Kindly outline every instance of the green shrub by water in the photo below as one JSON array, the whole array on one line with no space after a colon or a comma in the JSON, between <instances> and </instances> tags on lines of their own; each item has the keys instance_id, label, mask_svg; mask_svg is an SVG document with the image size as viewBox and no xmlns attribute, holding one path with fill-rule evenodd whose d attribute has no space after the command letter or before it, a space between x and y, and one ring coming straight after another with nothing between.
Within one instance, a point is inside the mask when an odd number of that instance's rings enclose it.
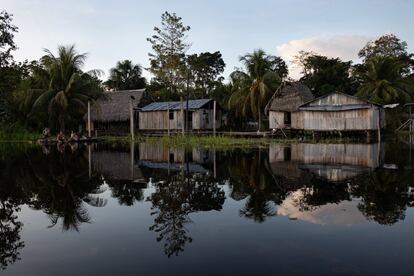
<instances>
[{"instance_id":1,"label":"green shrub by water","mask_svg":"<svg viewBox=\"0 0 414 276\"><path fill-rule=\"evenodd\" d=\"M25 128L19 125L0 125L0 141L24 141L35 140L39 138L40 138L40 134L26 130Z\"/></svg>"}]
</instances>

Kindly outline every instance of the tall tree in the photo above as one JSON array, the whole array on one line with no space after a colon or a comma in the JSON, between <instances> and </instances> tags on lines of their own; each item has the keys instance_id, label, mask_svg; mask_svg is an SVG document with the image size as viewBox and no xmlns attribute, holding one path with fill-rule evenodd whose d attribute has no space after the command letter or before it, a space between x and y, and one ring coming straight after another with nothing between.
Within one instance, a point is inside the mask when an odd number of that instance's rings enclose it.
<instances>
[{"instance_id":1,"label":"tall tree","mask_svg":"<svg viewBox=\"0 0 414 276\"><path fill-rule=\"evenodd\" d=\"M139 64L134 64L129 60L118 61L115 67L110 69L110 75L108 79L104 84L110 89L123 90L138 89L145 88L146 84L146 79L142 75L142 68Z\"/></svg>"},{"instance_id":2,"label":"tall tree","mask_svg":"<svg viewBox=\"0 0 414 276\"><path fill-rule=\"evenodd\" d=\"M38 113L44 113L44 109L48 110L48 115L49 123L64 132L66 123L70 123L74 124L79 123L86 111L87 101L98 98L102 93L99 80L96 78L100 71L94 70L85 73L81 70L87 57L86 54L79 54L76 50L74 45L65 47L63 46L58 46L58 55L56 56L50 51L46 49L46 55L41 58L41 66L38 70L36 78L39 83L47 86L42 87L41 92L33 104L30 116L34 116Z\"/></svg>"},{"instance_id":3,"label":"tall tree","mask_svg":"<svg viewBox=\"0 0 414 276\"><path fill-rule=\"evenodd\" d=\"M263 50L260 49L241 57L240 60L243 64L245 68L245 71L238 70L231 74L231 79L233 92L229 100L229 105L230 109L236 110L237 114L243 116L250 115L254 117L258 120L258 130L261 131L261 116L265 105L273 93L282 82L275 65L275 57L266 54Z\"/></svg>"},{"instance_id":4,"label":"tall tree","mask_svg":"<svg viewBox=\"0 0 414 276\"><path fill-rule=\"evenodd\" d=\"M219 51L213 53L205 52L198 54L187 55L187 64L186 68L188 69L189 76L196 91L201 91L201 95L205 96L211 90L221 81L220 75L224 72L225 64L221 54Z\"/></svg>"},{"instance_id":5,"label":"tall tree","mask_svg":"<svg viewBox=\"0 0 414 276\"><path fill-rule=\"evenodd\" d=\"M344 93L353 94L356 92L356 82L350 73L351 71L351 61L344 62L338 58L330 58L310 52L300 52L296 59L296 61L302 68L303 77L299 80L309 87L315 96L321 96L331 92L340 91Z\"/></svg>"},{"instance_id":6,"label":"tall tree","mask_svg":"<svg viewBox=\"0 0 414 276\"><path fill-rule=\"evenodd\" d=\"M414 83L409 78L402 75L404 64L396 58L377 56L369 59L366 64L366 71L364 71L360 77L363 83L359 86L357 95L361 97L375 102L382 103L407 102L413 98L414 92Z\"/></svg>"},{"instance_id":7,"label":"tall tree","mask_svg":"<svg viewBox=\"0 0 414 276\"><path fill-rule=\"evenodd\" d=\"M149 71L154 75L156 80L169 89L171 93L176 94L178 87L182 84L184 79L182 74L183 70L182 68L184 64L185 54L190 45L186 41L187 36L186 34L190 29L190 27L183 24L182 18L173 13L164 12L161 17L161 27L154 27L155 34L146 40L151 43L153 52L149 53L150 61L150 66Z\"/></svg>"},{"instance_id":8,"label":"tall tree","mask_svg":"<svg viewBox=\"0 0 414 276\"><path fill-rule=\"evenodd\" d=\"M0 11L0 68L8 65L12 59L11 52L17 49L17 47L14 41L14 34L19 30L16 26L12 24L12 15L3 10L4 11Z\"/></svg>"},{"instance_id":9,"label":"tall tree","mask_svg":"<svg viewBox=\"0 0 414 276\"><path fill-rule=\"evenodd\" d=\"M3 10L4 11L0 11L0 115L1 119L5 118L7 114L7 100L11 93L17 86L20 81L22 72L20 66L14 63L12 53L17 47L14 41L14 34L19 30L16 26L12 24L12 15Z\"/></svg>"},{"instance_id":10,"label":"tall tree","mask_svg":"<svg viewBox=\"0 0 414 276\"><path fill-rule=\"evenodd\" d=\"M391 57L398 60L402 63L403 67L402 74L408 74L414 72L414 55L407 52L407 44L405 41L401 41L396 35L392 34L384 34L378 38L370 41L359 51L358 56L363 60L363 64L366 64L371 58L378 57Z\"/></svg>"}]
</instances>

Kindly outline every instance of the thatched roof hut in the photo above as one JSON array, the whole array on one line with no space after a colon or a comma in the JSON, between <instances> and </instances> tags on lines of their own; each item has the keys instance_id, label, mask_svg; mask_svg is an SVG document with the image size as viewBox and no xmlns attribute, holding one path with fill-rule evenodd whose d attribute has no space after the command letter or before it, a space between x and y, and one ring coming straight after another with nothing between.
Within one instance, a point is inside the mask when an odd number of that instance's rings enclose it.
<instances>
[{"instance_id":1,"label":"thatched roof hut","mask_svg":"<svg viewBox=\"0 0 414 276\"><path fill-rule=\"evenodd\" d=\"M304 85L299 82L289 82L284 85L277 90L272 97L266 107L266 112L270 111L274 111L291 112L297 111L299 106L314 99L314 97L312 93L308 87Z\"/></svg>"},{"instance_id":2,"label":"thatched roof hut","mask_svg":"<svg viewBox=\"0 0 414 276\"><path fill-rule=\"evenodd\" d=\"M269 125L270 129L277 129L288 128L295 124L300 119L300 115L298 113L298 107L314 99L313 95L308 87L298 82L288 82L279 88L274 94L265 108L265 112L269 114Z\"/></svg>"},{"instance_id":3,"label":"thatched roof hut","mask_svg":"<svg viewBox=\"0 0 414 276\"><path fill-rule=\"evenodd\" d=\"M133 102L134 108L138 108L142 103L143 97L144 99L145 89L141 89L137 90L133 90L111 91L104 92L104 97L99 99L92 105L91 110L91 120L94 122L121 122L128 121L130 116L129 105L130 107L131 96L134 97Z\"/></svg>"}]
</instances>

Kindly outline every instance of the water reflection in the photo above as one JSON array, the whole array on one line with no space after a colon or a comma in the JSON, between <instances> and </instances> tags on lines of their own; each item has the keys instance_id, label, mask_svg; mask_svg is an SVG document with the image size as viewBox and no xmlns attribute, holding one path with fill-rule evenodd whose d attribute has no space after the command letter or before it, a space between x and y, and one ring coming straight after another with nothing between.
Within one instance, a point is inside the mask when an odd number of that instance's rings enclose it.
<instances>
[{"instance_id":1,"label":"water reflection","mask_svg":"<svg viewBox=\"0 0 414 276\"><path fill-rule=\"evenodd\" d=\"M190 218L191 213L210 211L213 210L220 211L225 200L225 194L222 188L223 183L218 179L214 177L208 169L213 162L213 171L215 167L215 161L212 151L200 149L195 149L187 150L183 148L171 148L158 143L142 143L140 146L140 166L145 169L146 173L150 174L155 190L146 200L152 203L151 214L154 218L154 223L149 229L158 234L157 241L164 243L164 252L169 257L173 255L177 256L180 252L184 251L185 245L193 241L186 226L192 222Z\"/></svg>"},{"instance_id":2,"label":"water reflection","mask_svg":"<svg viewBox=\"0 0 414 276\"><path fill-rule=\"evenodd\" d=\"M379 224L392 225L405 219L407 208L413 207L414 199L411 180L414 176L409 155L403 145L388 144L310 144L272 145L267 149L239 149L219 150L200 148L169 147L160 143L79 145L75 148L34 147L0 154L0 176L2 180L0 187L0 264L3 269L19 259L20 253L25 244L21 237L23 226L18 216L23 205L47 214L50 223L44 227L59 227L64 231L81 231L82 224L92 222L90 207L113 208L108 202L112 200L119 206L140 206L149 203L151 223L146 226L156 235L156 240L162 244L166 257L177 256L193 242L191 227L196 213L205 216L215 216L213 211L222 212L226 201L238 204L237 212L233 215L245 218L247 222L262 223L280 216L297 219L316 224L357 224L373 222ZM104 193L110 193L112 198L107 198Z\"/></svg>"}]
</instances>

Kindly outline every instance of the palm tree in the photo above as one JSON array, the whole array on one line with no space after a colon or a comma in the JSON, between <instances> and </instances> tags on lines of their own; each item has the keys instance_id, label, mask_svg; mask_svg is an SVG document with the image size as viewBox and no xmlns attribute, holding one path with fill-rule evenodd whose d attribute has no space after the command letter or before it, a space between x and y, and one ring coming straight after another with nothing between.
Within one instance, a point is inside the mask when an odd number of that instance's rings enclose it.
<instances>
[{"instance_id":1,"label":"palm tree","mask_svg":"<svg viewBox=\"0 0 414 276\"><path fill-rule=\"evenodd\" d=\"M45 49L46 55L41 58L40 62L41 66L35 73L35 77L37 82L43 85L41 93L34 102L30 114L32 116L39 112L44 112L45 108L48 110L49 123L53 124L62 131L65 131L65 122L74 122L82 118L86 111L87 107L87 101L95 99L102 95L102 91L98 77L101 71L96 70L92 70L85 73L81 70L87 57L87 54L78 54L74 45L69 46L58 46L58 55L56 56L50 51Z\"/></svg>"},{"instance_id":2,"label":"palm tree","mask_svg":"<svg viewBox=\"0 0 414 276\"><path fill-rule=\"evenodd\" d=\"M236 114L244 116L250 115L258 119L258 130L261 131L261 116L264 104L269 100L271 94L277 87L280 83L280 78L274 64L274 56L268 56L263 50L259 49L250 54L241 57L240 60L244 65L246 71L236 71L231 74L232 94L228 103L230 109L236 110Z\"/></svg>"},{"instance_id":3,"label":"palm tree","mask_svg":"<svg viewBox=\"0 0 414 276\"><path fill-rule=\"evenodd\" d=\"M406 102L412 99L412 97L414 90L414 83L406 77L402 75L404 64L391 57L374 57L369 59L366 65L366 69L361 76L363 82L358 89L357 96L379 103Z\"/></svg>"},{"instance_id":4,"label":"palm tree","mask_svg":"<svg viewBox=\"0 0 414 276\"><path fill-rule=\"evenodd\" d=\"M124 90L133 89L138 89L145 88L146 84L146 79L142 75L142 66L133 64L131 60L125 60L117 62L117 63L115 68L110 69L110 75L108 79L105 83L110 89Z\"/></svg>"}]
</instances>

